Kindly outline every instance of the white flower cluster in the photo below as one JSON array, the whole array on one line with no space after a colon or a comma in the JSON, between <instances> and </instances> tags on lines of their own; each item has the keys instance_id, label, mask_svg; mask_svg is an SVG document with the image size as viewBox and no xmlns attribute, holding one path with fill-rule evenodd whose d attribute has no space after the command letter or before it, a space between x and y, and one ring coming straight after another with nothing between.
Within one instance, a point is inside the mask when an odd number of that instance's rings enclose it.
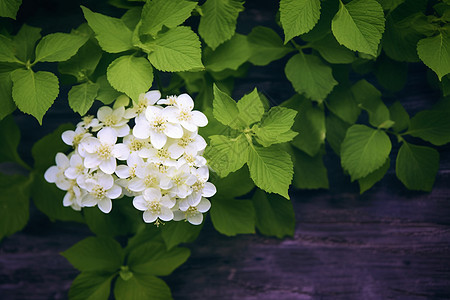
<instances>
[{"instance_id":1,"label":"white flower cluster","mask_svg":"<svg viewBox=\"0 0 450 300\"><path fill-rule=\"evenodd\" d=\"M117 199L125 195L133 198L134 207L143 212L143 218L146 223L185 219L196 226L203 221L203 214L212 206L207 198L216 194L216 187L208 181L209 170L202 155L207 143L198 133L198 128L207 125L208 121L203 113L193 110L194 103L189 95L172 96L162 99L159 91L150 91L145 94L141 94L138 101L128 109L129 98L121 95L116 101L113 108L104 105L97 111L97 118L88 115L79 123L74 131L65 131L62 135L63 141L75 149L68 155L59 152L56 156L56 166L49 167L44 176L48 182L54 183L62 190L67 191L63 201L63 206L70 206L76 210L97 205L102 212L109 213L112 208L112 199ZM134 127L130 128L130 121L134 121Z\"/></svg>"}]
</instances>

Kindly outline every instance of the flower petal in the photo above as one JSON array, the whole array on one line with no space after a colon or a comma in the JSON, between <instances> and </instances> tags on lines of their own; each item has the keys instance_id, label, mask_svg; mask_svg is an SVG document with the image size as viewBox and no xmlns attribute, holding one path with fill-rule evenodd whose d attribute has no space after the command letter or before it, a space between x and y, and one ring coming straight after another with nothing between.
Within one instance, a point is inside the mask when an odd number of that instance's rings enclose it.
<instances>
[{"instance_id":1,"label":"flower petal","mask_svg":"<svg viewBox=\"0 0 450 300\"><path fill-rule=\"evenodd\" d=\"M207 125L208 124L208 120L207 118L202 112L198 111L192 111L192 120L195 125L199 127L203 127Z\"/></svg>"},{"instance_id":2,"label":"flower petal","mask_svg":"<svg viewBox=\"0 0 450 300\"><path fill-rule=\"evenodd\" d=\"M99 164L100 171L101 170L107 174L112 174L115 172L117 164L116 161L117 160L113 157L108 158L110 159L104 160Z\"/></svg>"},{"instance_id":3,"label":"flower petal","mask_svg":"<svg viewBox=\"0 0 450 300\"><path fill-rule=\"evenodd\" d=\"M143 213L143 218L146 223L151 223L155 221L158 217L158 215L157 215L152 212L148 210Z\"/></svg>"},{"instance_id":4,"label":"flower petal","mask_svg":"<svg viewBox=\"0 0 450 300\"><path fill-rule=\"evenodd\" d=\"M188 215L187 218L188 222L194 225L198 225L202 223L203 219L203 214L199 212L196 213L191 215Z\"/></svg>"},{"instance_id":5,"label":"flower petal","mask_svg":"<svg viewBox=\"0 0 450 300\"><path fill-rule=\"evenodd\" d=\"M100 210L104 213L109 213L112 209L112 203L111 199L105 197L98 202L98 206Z\"/></svg>"},{"instance_id":6,"label":"flower petal","mask_svg":"<svg viewBox=\"0 0 450 300\"><path fill-rule=\"evenodd\" d=\"M133 200L133 206L137 209L143 211L147 210L147 201L142 197L144 196L136 196Z\"/></svg>"},{"instance_id":7,"label":"flower petal","mask_svg":"<svg viewBox=\"0 0 450 300\"><path fill-rule=\"evenodd\" d=\"M114 129L108 127L104 127L106 128L101 129L97 134L98 139L103 143L110 144L115 144L117 140L117 135Z\"/></svg>"},{"instance_id":8,"label":"flower petal","mask_svg":"<svg viewBox=\"0 0 450 300\"><path fill-rule=\"evenodd\" d=\"M111 107L107 106L102 106L104 107L100 107L97 112L97 118L102 122L109 116L111 115L113 111Z\"/></svg>"},{"instance_id":9,"label":"flower petal","mask_svg":"<svg viewBox=\"0 0 450 300\"><path fill-rule=\"evenodd\" d=\"M159 215L159 218L164 221L171 221L173 219L174 215L172 211L168 208L164 206L162 206L161 209L161 211Z\"/></svg>"},{"instance_id":10,"label":"flower petal","mask_svg":"<svg viewBox=\"0 0 450 300\"><path fill-rule=\"evenodd\" d=\"M183 135L183 130L181 126L179 124L167 123L166 126L166 130L165 128L164 132L167 136L171 138L178 139L182 137Z\"/></svg>"},{"instance_id":11,"label":"flower petal","mask_svg":"<svg viewBox=\"0 0 450 300\"><path fill-rule=\"evenodd\" d=\"M217 191L216 187L212 183L208 182L206 182L202 191L202 196L207 197L212 197Z\"/></svg>"},{"instance_id":12,"label":"flower petal","mask_svg":"<svg viewBox=\"0 0 450 300\"><path fill-rule=\"evenodd\" d=\"M184 94L179 95L176 100L177 106L183 109L185 109L192 110L194 106L194 103L192 99L188 94L184 93Z\"/></svg>"},{"instance_id":13,"label":"flower petal","mask_svg":"<svg viewBox=\"0 0 450 300\"><path fill-rule=\"evenodd\" d=\"M210 201L208 199L204 198L202 198L200 202L196 207L198 211L203 213L208 211L210 209L211 205Z\"/></svg>"},{"instance_id":14,"label":"flower petal","mask_svg":"<svg viewBox=\"0 0 450 300\"><path fill-rule=\"evenodd\" d=\"M106 196L111 199L115 199L119 197L122 193L122 189L121 187L117 185L113 185L111 189L110 189L106 192Z\"/></svg>"},{"instance_id":15,"label":"flower petal","mask_svg":"<svg viewBox=\"0 0 450 300\"><path fill-rule=\"evenodd\" d=\"M159 133L152 131L150 133L150 139L151 143L156 149L160 149L165 145L167 140L167 136L166 135L162 133Z\"/></svg>"}]
</instances>

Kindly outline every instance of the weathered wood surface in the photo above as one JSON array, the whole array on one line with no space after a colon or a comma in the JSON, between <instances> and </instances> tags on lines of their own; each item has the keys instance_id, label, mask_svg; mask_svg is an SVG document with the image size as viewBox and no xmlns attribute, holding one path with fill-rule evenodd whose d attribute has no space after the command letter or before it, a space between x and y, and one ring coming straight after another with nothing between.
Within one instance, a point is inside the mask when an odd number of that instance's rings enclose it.
<instances>
[{"instance_id":1,"label":"weathered wood surface","mask_svg":"<svg viewBox=\"0 0 450 300\"><path fill-rule=\"evenodd\" d=\"M217 233L208 220L198 240L190 246L193 254L186 263L165 279L171 288L175 299L420 299L450 299L450 146L440 147L441 167L432 193L419 193L407 191L395 177L393 169L371 190L360 197L355 184L350 184L347 177L342 176L337 158L332 156L327 159L331 187L329 191L291 191L297 221L295 237L282 240L255 235L248 235L229 238ZM59 253L90 234L85 225L58 222L52 223L34 209L29 223L25 230L5 239L0 244L0 299L66 299L71 282L77 273ZM235 95L239 96L257 86L276 104L292 95L293 91L283 74L283 64L272 64L269 69L251 68L249 78L237 82ZM75 120L64 101L57 101L49 115L45 117L43 128L35 127L37 123L28 116L16 116L23 133L22 154L29 158L29 153L23 151L36 140L53 129L60 123ZM437 94L426 86L424 68L413 68L403 94L397 95L408 110L413 113L437 101ZM252 1L248 1L247 10L240 18L246 20L239 32L248 33L251 27L272 22L275 4L264 4L271 9L262 10ZM24 0L24 6L31 4Z\"/></svg>"}]
</instances>

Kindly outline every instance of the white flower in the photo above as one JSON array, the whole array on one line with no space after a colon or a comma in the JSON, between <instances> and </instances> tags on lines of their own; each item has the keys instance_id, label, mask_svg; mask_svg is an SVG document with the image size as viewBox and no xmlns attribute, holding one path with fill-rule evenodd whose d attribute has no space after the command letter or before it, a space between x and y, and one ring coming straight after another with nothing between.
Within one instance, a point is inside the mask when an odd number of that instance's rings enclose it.
<instances>
[{"instance_id":1,"label":"white flower","mask_svg":"<svg viewBox=\"0 0 450 300\"><path fill-rule=\"evenodd\" d=\"M115 152L115 156L120 160L127 160L129 156L133 154L133 153L137 153L142 158L146 157L147 149L151 148L150 139L138 139L132 135L128 135L123 138L123 143L117 143L114 150Z\"/></svg>"},{"instance_id":2,"label":"white flower","mask_svg":"<svg viewBox=\"0 0 450 300\"><path fill-rule=\"evenodd\" d=\"M90 137L85 139L84 141L80 146L82 145L86 152L84 162L84 166L87 168L95 168L99 167L102 171L108 174L114 173L117 164L116 159L114 155L114 150L117 139L116 133L113 129L109 128L104 128L98 132L97 137L99 138Z\"/></svg>"},{"instance_id":3,"label":"white flower","mask_svg":"<svg viewBox=\"0 0 450 300\"><path fill-rule=\"evenodd\" d=\"M77 185L72 185L72 187L68 190L63 199L63 206L66 207L70 206L71 207L75 210L80 211L82 206L81 201L85 193L85 190L83 190Z\"/></svg>"},{"instance_id":4,"label":"white flower","mask_svg":"<svg viewBox=\"0 0 450 300\"><path fill-rule=\"evenodd\" d=\"M65 154L61 153L57 153L55 158L56 166L52 166L45 171L44 177L48 183L55 183L58 188L62 190L67 190L71 187L72 183L64 174L65 170L70 167L69 158Z\"/></svg>"},{"instance_id":5,"label":"white flower","mask_svg":"<svg viewBox=\"0 0 450 300\"><path fill-rule=\"evenodd\" d=\"M76 180L79 176L82 176L87 173L88 169L84 166L84 162L83 159L80 155L76 154L73 154L70 158L70 162L69 160L70 165L65 171L64 173L67 178Z\"/></svg>"},{"instance_id":6,"label":"white flower","mask_svg":"<svg viewBox=\"0 0 450 300\"><path fill-rule=\"evenodd\" d=\"M197 131L198 127L203 127L207 125L208 121L206 117L202 112L198 111L192 111L194 104L192 99L188 94L183 94L178 96L174 106L169 106L165 108L167 116L169 121L173 123L180 123L183 127L189 131L193 132Z\"/></svg>"},{"instance_id":7,"label":"white flower","mask_svg":"<svg viewBox=\"0 0 450 300\"><path fill-rule=\"evenodd\" d=\"M174 212L174 220L177 221L185 219L189 222L194 225L198 225L202 223L203 219L203 213L207 212L211 208L211 204L209 200L205 198L202 198L196 206L191 206L185 201L181 201L179 204L179 210Z\"/></svg>"},{"instance_id":8,"label":"white flower","mask_svg":"<svg viewBox=\"0 0 450 300\"><path fill-rule=\"evenodd\" d=\"M141 192L149 188L159 188L160 183L161 181L161 177L167 178L167 175L161 174L158 165L151 163L144 163L146 164L141 164L136 167L135 172L135 177L130 180L128 186L129 189L134 192ZM165 181L170 181L170 179L166 179Z\"/></svg>"},{"instance_id":9,"label":"white flower","mask_svg":"<svg viewBox=\"0 0 450 300\"><path fill-rule=\"evenodd\" d=\"M140 94L137 103L134 103L133 107L126 110L125 115L126 118L130 119L142 114L145 113L146 108L155 104L161 97L161 93L157 90L153 90L148 92L144 94Z\"/></svg>"},{"instance_id":10,"label":"white flower","mask_svg":"<svg viewBox=\"0 0 450 300\"><path fill-rule=\"evenodd\" d=\"M205 166L194 171L194 174L197 178L196 182L192 184L192 193L185 198L189 206L194 206L198 204L202 197L212 197L217 191L216 187L212 183L208 182L209 172L208 168Z\"/></svg>"},{"instance_id":11,"label":"white flower","mask_svg":"<svg viewBox=\"0 0 450 300\"><path fill-rule=\"evenodd\" d=\"M182 155L185 153L190 153L190 154L199 152L205 149L207 144L203 137L197 134L197 132L184 131L183 136L179 139L175 140L168 148L169 154L170 152L170 157L174 159L178 159Z\"/></svg>"},{"instance_id":12,"label":"white flower","mask_svg":"<svg viewBox=\"0 0 450 300\"><path fill-rule=\"evenodd\" d=\"M146 223L150 223L155 221L159 218L163 221L169 221L173 219L173 213L171 209L175 204L177 202L167 196L162 196L160 189L150 188L143 192L142 196L138 196L133 199L133 204L135 208L139 210L144 211L143 218Z\"/></svg>"},{"instance_id":13,"label":"white flower","mask_svg":"<svg viewBox=\"0 0 450 300\"><path fill-rule=\"evenodd\" d=\"M82 121L77 124L77 128L80 127L86 130L91 129L94 131L97 131L102 128L101 127L99 120L94 117L95 116L89 115L88 116L84 116L82 119Z\"/></svg>"},{"instance_id":14,"label":"white flower","mask_svg":"<svg viewBox=\"0 0 450 300\"><path fill-rule=\"evenodd\" d=\"M75 148L86 138L92 136L92 134L88 133L86 129L82 127L78 127L74 130L76 131L68 130L63 132L61 137L64 143Z\"/></svg>"},{"instance_id":15,"label":"white flower","mask_svg":"<svg viewBox=\"0 0 450 300\"><path fill-rule=\"evenodd\" d=\"M184 198L189 195L192 191L192 186L197 180L196 176L192 175L187 165L183 165L178 169L174 167L169 168L167 172L167 176L171 180L167 182L161 182L161 189L168 189L175 194L180 198Z\"/></svg>"},{"instance_id":16,"label":"white flower","mask_svg":"<svg viewBox=\"0 0 450 300\"><path fill-rule=\"evenodd\" d=\"M121 195L122 191L121 187L115 184L112 176L101 172L97 172L94 177L86 180L85 183L85 187L88 193L82 198L81 204L84 206L91 207L97 205L102 212L107 213L111 211L112 207L112 203L111 199L116 199Z\"/></svg>"},{"instance_id":17,"label":"white flower","mask_svg":"<svg viewBox=\"0 0 450 300\"><path fill-rule=\"evenodd\" d=\"M97 116L98 119L104 127L108 128L112 128L115 132L117 137L123 137L129 134L130 130L128 123L128 119L124 118L125 110L124 106L120 106L114 110L108 106L104 106L98 109Z\"/></svg>"}]
</instances>

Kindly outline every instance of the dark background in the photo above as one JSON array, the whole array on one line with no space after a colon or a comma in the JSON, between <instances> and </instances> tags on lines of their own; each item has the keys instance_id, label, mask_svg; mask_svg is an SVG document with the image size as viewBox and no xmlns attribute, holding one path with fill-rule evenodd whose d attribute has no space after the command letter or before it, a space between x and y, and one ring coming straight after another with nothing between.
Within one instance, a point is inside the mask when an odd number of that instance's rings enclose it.
<instances>
[{"instance_id":1,"label":"dark background","mask_svg":"<svg viewBox=\"0 0 450 300\"><path fill-rule=\"evenodd\" d=\"M165 279L171 288L175 299L437 299L450 299L450 146L437 147L441 155L440 167L433 191L429 193L408 191L395 176L395 155L398 147L393 150L391 168L384 179L363 195L359 195L358 186L343 175L338 158L328 147L325 162L329 170L330 190L306 191L291 189L291 196L296 214L297 225L294 237L280 240L259 235L247 235L229 238L216 232L208 218L198 241L187 246L192 250L192 255L187 262ZM24 230L0 242L0 299L66 299L69 287L78 272L59 254L91 233L84 224L52 222L32 206L30 221ZM68 32L83 21L80 4L112 16L119 16L124 12L108 5L103 1L40 1L25 0L19 12L17 21L11 27L16 31L22 23L43 28L43 34L54 32ZM281 60L266 67L251 67L247 77L236 81L234 96L239 97L256 87L275 103L279 103L293 95L294 91L284 75L285 61ZM21 153L27 160L31 160L29 150L34 142L66 121L76 122L78 118L67 106L67 87L62 87L59 97L44 119L42 128L33 117L16 112L16 120L22 131ZM425 66L410 65L407 84L403 90L388 97L386 101L400 100L410 114L429 107L439 99L439 92L429 88ZM253 26L262 25L276 28L274 20L279 1L247 1L238 21L238 33L248 34Z\"/></svg>"}]
</instances>

